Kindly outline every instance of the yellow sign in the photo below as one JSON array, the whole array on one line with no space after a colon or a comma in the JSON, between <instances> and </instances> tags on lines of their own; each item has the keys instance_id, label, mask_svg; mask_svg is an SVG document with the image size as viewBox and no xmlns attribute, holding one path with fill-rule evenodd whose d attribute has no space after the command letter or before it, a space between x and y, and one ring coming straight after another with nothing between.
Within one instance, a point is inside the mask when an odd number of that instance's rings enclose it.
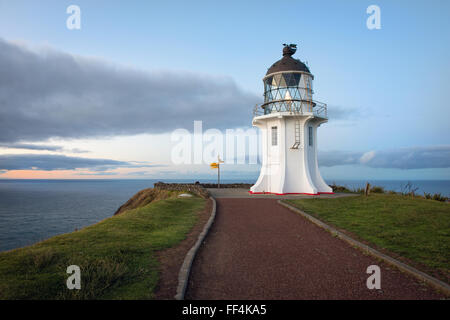
<instances>
[{"instance_id":1,"label":"yellow sign","mask_svg":"<svg viewBox=\"0 0 450 320\"><path fill-rule=\"evenodd\" d=\"M217 163L211 163L210 166L212 169L216 169L219 168L219 164Z\"/></svg>"}]
</instances>

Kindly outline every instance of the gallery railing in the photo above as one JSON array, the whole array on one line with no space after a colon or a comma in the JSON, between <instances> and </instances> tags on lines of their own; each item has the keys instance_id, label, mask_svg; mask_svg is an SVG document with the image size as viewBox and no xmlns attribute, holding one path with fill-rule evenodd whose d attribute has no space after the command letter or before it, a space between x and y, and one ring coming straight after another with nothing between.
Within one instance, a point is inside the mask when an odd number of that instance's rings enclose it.
<instances>
[{"instance_id":1,"label":"gallery railing","mask_svg":"<svg viewBox=\"0 0 450 320\"><path fill-rule=\"evenodd\" d=\"M255 106L253 112L254 117L265 115L273 113L284 112L288 112L294 115L296 114L301 115L307 115L312 113L314 116L328 119L327 104L316 101L310 101L291 99L293 100L274 100L264 104Z\"/></svg>"}]
</instances>

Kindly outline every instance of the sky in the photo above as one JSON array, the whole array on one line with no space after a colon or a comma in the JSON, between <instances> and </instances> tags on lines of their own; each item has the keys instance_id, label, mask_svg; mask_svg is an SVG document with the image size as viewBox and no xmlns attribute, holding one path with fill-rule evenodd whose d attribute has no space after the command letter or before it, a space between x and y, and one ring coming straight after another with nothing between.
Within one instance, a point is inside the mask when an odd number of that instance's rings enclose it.
<instances>
[{"instance_id":1,"label":"sky","mask_svg":"<svg viewBox=\"0 0 450 320\"><path fill-rule=\"evenodd\" d=\"M307 1L126 1L0 0L0 178L78 179L97 178L213 179L216 173L206 163L174 164L173 152L177 142L172 139L175 129L194 130L194 121L202 121L203 130L251 129L253 105L263 102L262 79L270 65L280 59L283 43L295 43L299 45L295 57L306 62L314 76L314 99L328 104L329 122L321 126L318 132L319 164L324 179L450 179L450 109L447 104L450 99L450 1L357 0ZM223 167L223 178L257 179L259 164L241 164L228 161ZM70 15L66 11L71 4L81 8L81 29L68 30L66 22ZM380 7L381 29L368 30L366 23L370 15L366 11L371 4ZM233 158L246 157L238 153Z\"/></svg>"}]
</instances>

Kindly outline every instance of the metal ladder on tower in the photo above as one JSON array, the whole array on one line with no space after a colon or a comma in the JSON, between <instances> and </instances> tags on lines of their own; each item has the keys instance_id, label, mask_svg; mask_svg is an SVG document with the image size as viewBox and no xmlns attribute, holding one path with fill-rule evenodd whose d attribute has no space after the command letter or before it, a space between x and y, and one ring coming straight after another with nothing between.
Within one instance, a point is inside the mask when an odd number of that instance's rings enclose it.
<instances>
[{"instance_id":1,"label":"metal ladder on tower","mask_svg":"<svg viewBox=\"0 0 450 320\"><path fill-rule=\"evenodd\" d=\"M299 149L301 142L300 138L301 136L301 131L300 122L301 121L297 120L295 122L295 140L294 145L290 148L293 149Z\"/></svg>"}]
</instances>

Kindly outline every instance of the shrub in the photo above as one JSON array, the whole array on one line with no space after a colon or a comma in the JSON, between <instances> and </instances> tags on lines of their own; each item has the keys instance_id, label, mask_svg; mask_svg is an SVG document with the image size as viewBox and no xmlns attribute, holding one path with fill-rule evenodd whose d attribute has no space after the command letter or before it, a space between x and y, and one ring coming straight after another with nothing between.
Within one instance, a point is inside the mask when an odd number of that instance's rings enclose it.
<instances>
[{"instance_id":1,"label":"shrub","mask_svg":"<svg viewBox=\"0 0 450 320\"><path fill-rule=\"evenodd\" d=\"M406 196L409 196L414 197L416 192L419 188L414 186L410 181L403 186L401 186L402 191L401 193Z\"/></svg>"},{"instance_id":2,"label":"shrub","mask_svg":"<svg viewBox=\"0 0 450 320\"><path fill-rule=\"evenodd\" d=\"M371 188L371 192L374 193L385 193L385 191L384 187L378 186L374 186Z\"/></svg>"},{"instance_id":3,"label":"shrub","mask_svg":"<svg viewBox=\"0 0 450 320\"><path fill-rule=\"evenodd\" d=\"M439 201L444 202L448 201L449 198L441 195L442 194L438 193L433 194L424 192L424 196L426 199Z\"/></svg>"},{"instance_id":4,"label":"shrub","mask_svg":"<svg viewBox=\"0 0 450 320\"><path fill-rule=\"evenodd\" d=\"M432 199L438 201L444 202L448 200L448 198L444 196L443 196L439 193L437 193L433 195Z\"/></svg>"},{"instance_id":5,"label":"shrub","mask_svg":"<svg viewBox=\"0 0 450 320\"><path fill-rule=\"evenodd\" d=\"M334 182L333 184L329 186L332 188L333 192L345 192L343 193L348 192L346 193L353 192L347 188L348 187L336 185Z\"/></svg>"}]
</instances>

